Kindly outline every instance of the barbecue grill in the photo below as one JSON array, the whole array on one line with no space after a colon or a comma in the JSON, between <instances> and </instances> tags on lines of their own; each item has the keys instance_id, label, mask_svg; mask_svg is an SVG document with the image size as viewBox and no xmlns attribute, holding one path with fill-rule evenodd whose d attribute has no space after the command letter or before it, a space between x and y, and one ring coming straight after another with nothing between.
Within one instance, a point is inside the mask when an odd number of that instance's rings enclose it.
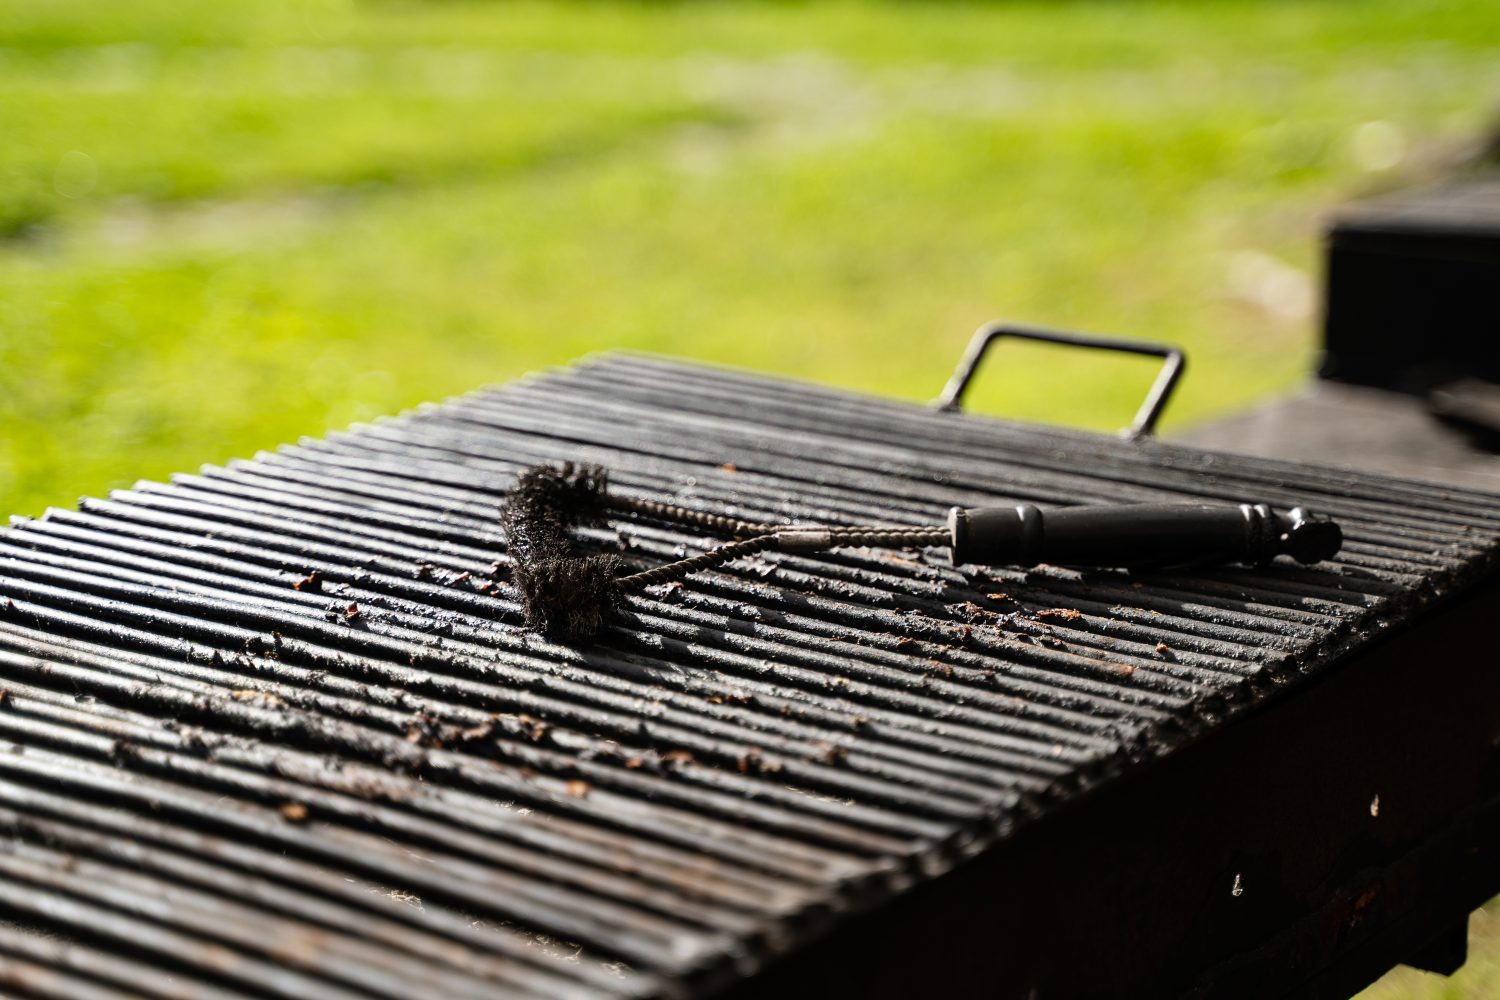
<instances>
[{"instance_id":1,"label":"barbecue grill","mask_svg":"<svg viewBox=\"0 0 1500 1000\"><path fill-rule=\"evenodd\" d=\"M1132 438L1019 424L662 358L611 354L341 433L14 522L0 537L0 961L6 989L24 996L998 996L1344 996L1397 961L1451 968L1465 913L1500 886L1493 850L1500 827L1500 679L1489 665L1500 497ZM567 460L609 467L612 491L767 521L901 526L940 522L948 507L1216 500L1310 505L1339 519L1347 541L1333 562L1135 572L954 567L936 550L771 553L631 596L614 624L590 644L561 644L523 631L496 508L522 468ZM581 532L582 545L649 565L683 557L706 543L690 531L617 513Z\"/></svg>"}]
</instances>

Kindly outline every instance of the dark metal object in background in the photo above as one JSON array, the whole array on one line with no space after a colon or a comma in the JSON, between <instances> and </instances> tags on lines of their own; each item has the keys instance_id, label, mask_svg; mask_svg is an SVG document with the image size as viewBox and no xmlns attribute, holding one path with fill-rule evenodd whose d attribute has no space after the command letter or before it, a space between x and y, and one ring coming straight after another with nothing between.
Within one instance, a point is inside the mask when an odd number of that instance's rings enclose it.
<instances>
[{"instance_id":1,"label":"dark metal object in background","mask_svg":"<svg viewBox=\"0 0 1500 1000\"><path fill-rule=\"evenodd\" d=\"M1459 378L1478 378L1500 383L1500 312L1496 309L1500 284L1500 173L1491 172L1448 180L1435 186L1346 207L1336 215L1327 235L1328 272L1324 352L1320 374L1327 379L1420 394Z\"/></svg>"},{"instance_id":2,"label":"dark metal object in background","mask_svg":"<svg viewBox=\"0 0 1500 1000\"><path fill-rule=\"evenodd\" d=\"M1500 551L1500 498L1379 477L995 421L725 371L615 355L160 485L147 483L0 532L0 915L0 969L13 996L456 996L806 995L836 981L882 995L1066 997L1084 995L1340 996L1462 919L1452 891L1494 891L1492 814L1497 793L1496 672L1465 643L1496 620L1489 579ZM1310 504L1340 519L1347 541L1332 563L1128 574L1047 568L957 571L938 553L764 554L744 567L631 596L620 624L583 650L524 634L494 514L520 469L563 459L607 465L620 492L768 522L931 524L952 502L972 506L1239 500ZM701 533L614 516L581 535L591 549L667 561L694 550Z\"/></svg>"},{"instance_id":3,"label":"dark metal object in background","mask_svg":"<svg viewBox=\"0 0 1500 1000\"><path fill-rule=\"evenodd\" d=\"M1007 337L1061 345L1119 352L1163 358L1164 364L1129 428L1122 431L1122 435L1131 439L1152 435L1157 422L1186 366L1185 355L1174 346L1079 333L1054 329L994 322L982 327L974 334L953 375L933 405L942 410L959 410L966 391L987 351L996 341Z\"/></svg>"},{"instance_id":4,"label":"dark metal object in background","mask_svg":"<svg viewBox=\"0 0 1500 1000\"><path fill-rule=\"evenodd\" d=\"M1264 456L1328 463L1500 492L1500 322L1495 291L1500 288L1500 172L1490 171L1344 208L1328 228L1324 348L1319 377L1296 395L1179 435L1182 442Z\"/></svg>"}]
</instances>

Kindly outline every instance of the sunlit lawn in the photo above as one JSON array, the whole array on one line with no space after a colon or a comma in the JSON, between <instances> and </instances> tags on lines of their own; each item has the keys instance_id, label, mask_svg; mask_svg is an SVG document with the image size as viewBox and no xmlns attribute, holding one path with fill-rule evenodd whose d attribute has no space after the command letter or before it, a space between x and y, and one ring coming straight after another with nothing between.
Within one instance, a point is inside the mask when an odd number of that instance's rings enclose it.
<instances>
[{"instance_id":1,"label":"sunlit lawn","mask_svg":"<svg viewBox=\"0 0 1500 1000\"><path fill-rule=\"evenodd\" d=\"M22 513L258 449L615 345L692 355L920 399L935 393L972 328L1000 316L1171 341L1187 346L1193 364L1168 426L1227 411L1295 383L1311 364L1315 342L1319 218L1341 201L1443 172L1484 128L1500 79L1500 3L1298 2L731 5L727 4L222 3L0 0L0 506ZM986 372L978 404L996 412L1107 427L1124 422L1151 373L1141 365L1012 348ZM1481 996L1499 993L1494 966L1476 962L1451 984L1412 974L1374 996Z\"/></svg>"}]
</instances>

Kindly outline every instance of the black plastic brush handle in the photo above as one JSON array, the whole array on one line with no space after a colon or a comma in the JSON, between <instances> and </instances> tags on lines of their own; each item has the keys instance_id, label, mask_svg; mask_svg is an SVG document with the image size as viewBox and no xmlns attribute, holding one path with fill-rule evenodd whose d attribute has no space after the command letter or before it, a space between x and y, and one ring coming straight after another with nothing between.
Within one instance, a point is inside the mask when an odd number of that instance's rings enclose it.
<instances>
[{"instance_id":1,"label":"black plastic brush handle","mask_svg":"<svg viewBox=\"0 0 1500 1000\"><path fill-rule=\"evenodd\" d=\"M1285 554L1306 565L1333 557L1342 546L1342 532L1336 523L1299 507L1280 513L1263 504L1144 504L1057 508L1046 512L1028 503L1012 507L951 509L948 523L954 564L1034 566L1043 563L1067 566L1144 568L1236 562L1256 565Z\"/></svg>"}]
</instances>

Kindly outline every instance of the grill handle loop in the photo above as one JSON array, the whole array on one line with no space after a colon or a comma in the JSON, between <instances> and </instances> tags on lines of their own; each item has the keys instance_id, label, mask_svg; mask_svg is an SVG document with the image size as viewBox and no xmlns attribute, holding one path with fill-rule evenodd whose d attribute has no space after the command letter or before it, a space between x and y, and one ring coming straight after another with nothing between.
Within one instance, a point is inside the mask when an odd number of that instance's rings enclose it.
<instances>
[{"instance_id":1,"label":"grill handle loop","mask_svg":"<svg viewBox=\"0 0 1500 1000\"><path fill-rule=\"evenodd\" d=\"M963 397L989 347L997 340L1008 337L1076 347L1114 351L1163 358L1164 364L1130 426L1119 433L1130 440L1150 436L1186 366L1185 354L1175 346L1014 324L990 323L976 331L954 373L933 405L941 411L960 412Z\"/></svg>"},{"instance_id":2,"label":"grill handle loop","mask_svg":"<svg viewBox=\"0 0 1500 1000\"><path fill-rule=\"evenodd\" d=\"M1237 562L1258 566L1284 554L1308 565L1334 556L1342 546L1342 533L1337 523L1299 507L1281 513L1264 504L1140 504L1060 508L1045 512L1029 503L1010 507L951 509L948 524L953 564L1034 566L1041 563L1086 567L1152 568Z\"/></svg>"}]
</instances>

